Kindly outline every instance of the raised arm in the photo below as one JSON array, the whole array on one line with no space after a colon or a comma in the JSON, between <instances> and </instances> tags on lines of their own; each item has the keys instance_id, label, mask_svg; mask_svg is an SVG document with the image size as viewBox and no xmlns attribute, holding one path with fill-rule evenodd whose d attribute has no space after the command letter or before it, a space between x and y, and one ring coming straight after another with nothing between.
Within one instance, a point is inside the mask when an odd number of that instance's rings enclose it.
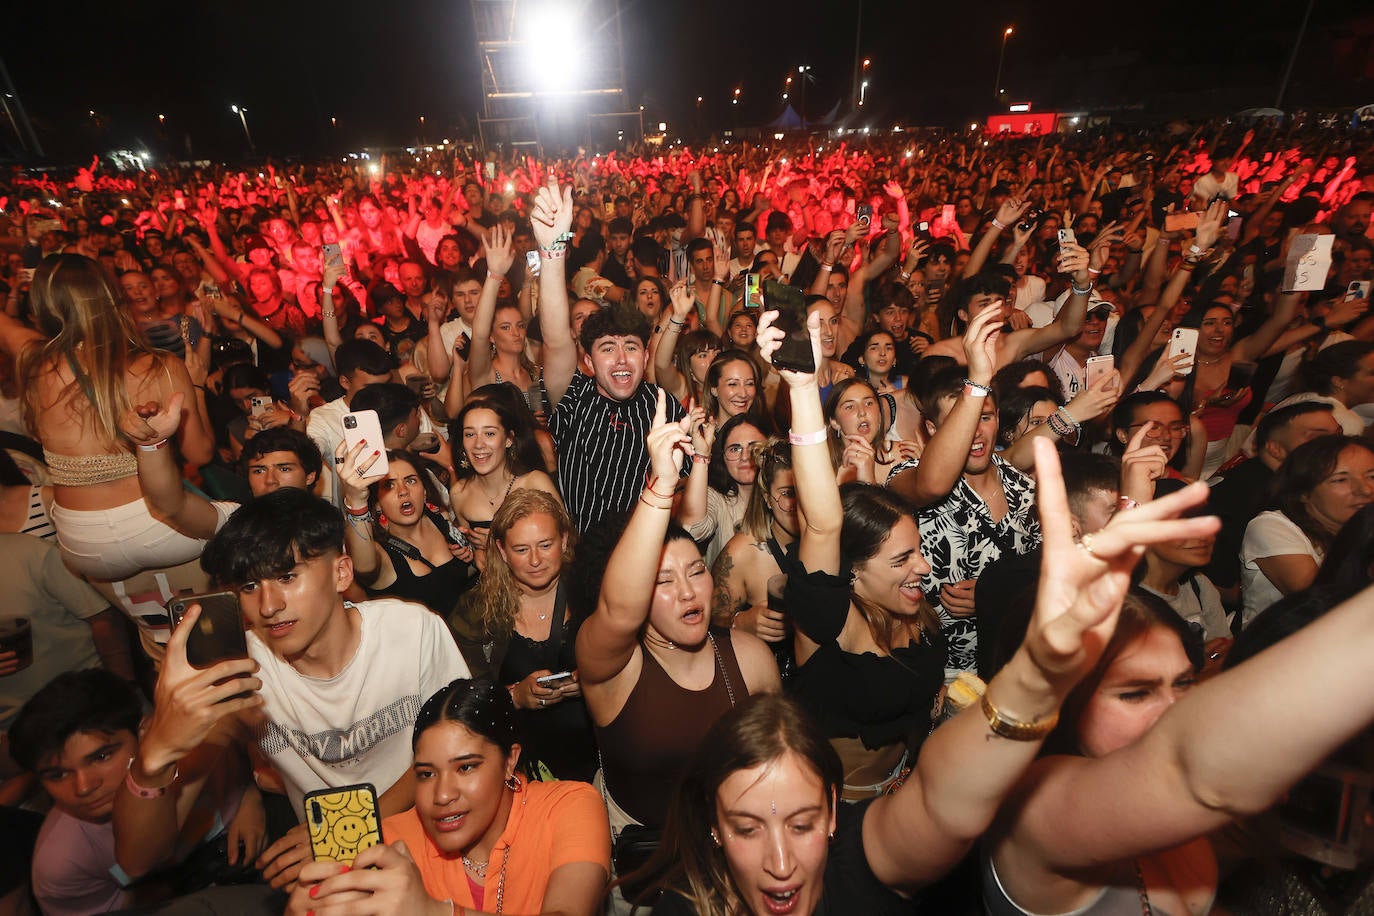
<instances>
[{"instance_id":1,"label":"raised arm","mask_svg":"<svg viewBox=\"0 0 1374 916\"><path fill-rule=\"evenodd\" d=\"M901 471L887 485L920 508L935 503L945 498L957 484L967 463L972 442L986 408L985 399L966 384L955 398L955 403L925 447L917 467ZM985 308L970 322L963 339L963 346L967 361L968 382L985 389L991 384L997 349L997 343L1005 316L1005 305L993 304Z\"/></svg>"},{"instance_id":2,"label":"raised arm","mask_svg":"<svg viewBox=\"0 0 1374 916\"><path fill-rule=\"evenodd\" d=\"M681 463L690 449L689 415L674 423L666 420L666 392L659 389L655 418L646 443L650 456L651 478L641 494L637 505L607 564L595 613L584 622L577 636L577 656L579 676L584 685L602 685L618 675L630 662L650 609L672 507L672 488L680 473Z\"/></svg>"},{"instance_id":3,"label":"raised arm","mask_svg":"<svg viewBox=\"0 0 1374 916\"><path fill-rule=\"evenodd\" d=\"M1080 331L1085 318L1092 288L1092 270L1099 269L1109 246L1098 247L1091 253L1074 244L1062 245L1058 270L1072 275L1070 295L1054 321L1042 328L1032 328L1012 333L1008 341L1010 362L1048 349L1073 339Z\"/></svg>"},{"instance_id":4,"label":"raised arm","mask_svg":"<svg viewBox=\"0 0 1374 916\"><path fill-rule=\"evenodd\" d=\"M1064 698L1081 677L1093 668L1113 630L1133 570L1146 545L1216 532L1217 518L1176 519L1177 514L1204 501L1207 491L1200 485L1116 515L1085 549L1074 542L1067 499L1057 454L1051 442L1036 442L1037 494L1044 540L1042 570L1033 615L1022 644L1006 667L988 684L985 700L937 728L923 745L910 781L894 794L875 801L864 823L864 852L876 877L892 888L912 890L944 874L987 829L1004 800L1036 758L1045 737L1051 731ZM1056 812L1059 818L1082 809L1081 799ZM1011 737L1005 723L1022 726L1020 737ZM1120 775L1115 788L1120 795L1125 781Z\"/></svg>"},{"instance_id":5,"label":"raised arm","mask_svg":"<svg viewBox=\"0 0 1374 916\"><path fill-rule=\"evenodd\" d=\"M116 859L123 870L134 876L145 874L170 859L180 827L190 810L185 788L202 778L210 761L220 757L233 716L262 706L257 663L247 658L223 661L205 670L192 668L186 659L186 640L201 611L195 603L171 635L156 685L152 718L140 738L139 749L129 765L129 779L116 790L113 815ZM136 795L128 789L129 782L151 791Z\"/></svg>"},{"instance_id":6,"label":"raised arm","mask_svg":"<svg viewBox=\"0 0 1374 916\"><path fill-rule=\"evenodd\" d=\"M986 263L1002 231L1013 226L1030 207L1030 203L1018 197L1011 197L1002 203L985 232L980 238L964 269L963 276L972 276L978 273Z\"/></svg>"},{"instance_id":7,"label":"raised arm","mask_svg":"<svg viewBox=\"0 0 1374 916\"><path fill-rule=\"evenodd\" d=\"M799 509L807 523L800 533L799 559L808 572L840 573L840 537L843 509L829 451L829 429L824 418L815 374L779 368L778 373L787 384L792 407L792 422L790 438ZM770 363L784 336L783 332L772 327L777 311L768 311L761 316L757 336L757 344L764 359ZM812 312L807 321L815 365L821 362L819 313Z\"/></svg>"},{"instance_id":8,"label":"raised arm","mask_svg":"<svg viewBox=\"0 0 1374 916\"><path fill-rule=\"evenodd\" d=\"M652 369L653 373L652 381L664 388L681 402L686 403L689 392L688 381L674 363L674 356L679 338L686 325L688 317L694 307L694 295L683 280L670 289L670 311L660 334L654 340Z\"/></svg>"},{"instance_id":9,"label":"raised arm","mask_svg":"<svg viewBox=\"0 0 1374 916\"><path fill-rule=\"evenodd\" d=\"M218 511L205 497L185 487L172 449L164 447L180 426L185 394L176 391L164 407L154 402L135 406L121 424L121 431L135 446L139 483L152 516L189 537L208 540L217 531L220 519Z\"/></svg>"},{"instance_id":10,"label":"raised arm","mask_svg":"<svg viewBox=\"0 0 1374 916\"><path fill-rule=\"evenodd\" d=\"M482 383L491 372L492 362L490 338L500 283L513 264L514 256L510 233L499 223L490 230L487 242L487 272L473 319L471 347L469 351L469 378L475 384Z\"/></svg>"},{"instance_id":11,"label":"raised arm","mask_svg":"<svg viewBox=\"0 0 1374 916\"><path fill-rule=\"evenodd\" d=\"M540 276L540 317L544 340L544 381L551 405L561 402L576 369L577 350L571 334L566 275L565 249L557 248L558 240L570 227L573 215L572 186L559 190L556 177L551 174L547 185L538 191L531 214L531 226L543 260Z\"/></svg>"},{"instance_id":12,"label":"raised arm","mask_svg":"<svg viewBox=\"0 0 1374 916\"><path fill-rule=\"evenodd\" d=\"M343 499L343 515L345 523L345 542L349 555L353 558L354 576L361 584L384 586L394 579L388 554L375 542L367 488L384 477L380 474L369 474L370 470L378 459L384 444L360 442L350 449L341 441L335 453L337 473Z\"/></svg>"}]
</instances>

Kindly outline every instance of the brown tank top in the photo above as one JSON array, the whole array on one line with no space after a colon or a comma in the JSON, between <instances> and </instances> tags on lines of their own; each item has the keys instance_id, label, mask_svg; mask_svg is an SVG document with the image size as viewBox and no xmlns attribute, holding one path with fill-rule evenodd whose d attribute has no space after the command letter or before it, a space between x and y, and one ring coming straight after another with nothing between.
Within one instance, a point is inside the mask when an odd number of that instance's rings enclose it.
<instances>
[{"instance_id":1,"label":"brown tank top","mask_svg":"<svg viewBox=\"0 0 1374 916\"><path fill-rule=\"evenodd\" d=\"M662 827L671 795L685 764L716 720L732 707L731 691L737 703L746 697L745 682L734 653L729 629L712 628L716 655L715 674L710 685L702 691L687 690L674 681L648 650L642 650L643 661L640 676L619 715L608 725L596 729L608 795L629 814L645 826Z\"/></svg>"}]
</instances>

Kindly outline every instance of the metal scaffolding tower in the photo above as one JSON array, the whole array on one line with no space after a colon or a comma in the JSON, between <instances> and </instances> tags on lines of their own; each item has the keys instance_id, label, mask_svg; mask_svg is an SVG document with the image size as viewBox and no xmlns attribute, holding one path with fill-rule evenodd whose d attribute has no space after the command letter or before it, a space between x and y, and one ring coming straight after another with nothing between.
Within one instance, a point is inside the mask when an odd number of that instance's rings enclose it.
<instances>
[{"instance_id":1,"label":"metal scaffolding tower","mask_svg":"<svg viewBox=\"0 0 1374 916\"><path fill-rule=\"evenodd\" d=\"M482 145L581 144L598 139L596 133L628 124L638 133L639 111L627 112L620 0L471 0L482 84L483 111L478 123Z\"/></svg>"}]
</instances>

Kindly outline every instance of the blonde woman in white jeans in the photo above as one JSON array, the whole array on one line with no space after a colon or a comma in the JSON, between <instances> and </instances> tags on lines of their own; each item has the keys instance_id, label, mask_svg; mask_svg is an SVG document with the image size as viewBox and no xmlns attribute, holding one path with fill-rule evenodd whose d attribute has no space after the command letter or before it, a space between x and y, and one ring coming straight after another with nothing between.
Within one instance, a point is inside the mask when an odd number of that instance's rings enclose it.
<instances>
[{"instance_id":1,"label":"blonde woman in white jeans","mask_svg":"<svg viewBox=\"0 0 1374 916\"><path fill-rule=\"evenodd\" d=\"M205 542L185 536L152 517L139 487L135 455L121 432L121 423L140 424L137 407L152 402L163 405L179 392L188 406L176 438L182 454L191 464L205 464L213 455L213 441L205 416L203 387L194 385L184 363L170 354L148 348L119 300L118 287L98 262L73 253L48 257L36 271L30 293L37 330L0 314L0 349L16 361L26 423L42 443L55 490L51 514L65 562L74 571L119 597L111 600L133 613L122 589L112 585L144 571L178 566L197 559Z\"/></svg>"}]
</instances>

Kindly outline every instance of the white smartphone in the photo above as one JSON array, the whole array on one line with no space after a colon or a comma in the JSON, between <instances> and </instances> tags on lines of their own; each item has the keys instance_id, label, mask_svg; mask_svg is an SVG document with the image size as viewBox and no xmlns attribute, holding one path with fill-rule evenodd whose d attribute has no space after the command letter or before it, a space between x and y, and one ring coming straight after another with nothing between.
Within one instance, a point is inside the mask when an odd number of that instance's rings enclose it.
<instances>
[{"instance_id":1,"label":"white smartphone","mask_svg":"<svg viewBox=\"0 0 1374 916\"><path fill-rule=\"evenodd\" d=\"M551 688L558 688L572 682L573 676L571 671L565 671L536 678L536 682L541 686Z\"/></svg>"},{"instance_id":2,"label":"white smartphone","mask_svg":"<svg viewBox=\"0 0 1374 916\"><path fill-rule=\"evenodd\" d=\"M273 401L272 397L254 396L250 398L251 417L260 417L266 414L273 406Z\"/></svg>"},{"instance_id":3,"label":"white smartphone","mask_svg":"<svg viewBox=\"0 0 1374 916\"><path fill-rule=\"evenodd\" d=\"M375 450L380 453L368 470L369 476L379 474L386 475L389 467L383 435L378 415L375 410L363 410L345 414L343 418L343 430L346 449L350 452L361 440L367 443L366 449Z\"/></svg>"},{"instance_id":4,"label":"white smartphone","mask_svg":"<svg viewBox=\"0 0 1374 916\"><path fill-rule=\"evenodd\" d=\"M1089 388L1093 387L1098 380L1114 371L1114 355L1109 355L1090 357L1086 363L1086 383Z\"/></svg>"},{"instance_id":5,"label":"white smartphone","mask_svg":"<svg viewBox=\"0 0 1374 916\"><path fill-rule=\"evenodd\" d=\"M1194 328L1176 328L1172 334L1167 352L1170 358L1185 353L1191 356L1195 356L1199 334L1199 330ZM1180 374L1190 374L1193 368L1189 368Z\"/></svg>"},{"instance_id":6,"label":"white smartphone","mask_svg":"<svg viewBox=\"0 0 1374 916\"><path fill-rule=\"evenodd\" d=\"M1369 300L1372 282L1368 280L1357 280L1350 283L1346 294L1345 299L1350 300Z\"/></svg>"},{"instance_id":7,"label":"white smartphone","mask_svg":"<svg viewBox=\"0 0 1374 916\"><path fill-rule=\"evenodd\" d=\"M1071 228L1060 228L1058 231L1058 240L1061 248L1067 244L1077 244L1075 233Z\"/></svg>"}]
</instances>

